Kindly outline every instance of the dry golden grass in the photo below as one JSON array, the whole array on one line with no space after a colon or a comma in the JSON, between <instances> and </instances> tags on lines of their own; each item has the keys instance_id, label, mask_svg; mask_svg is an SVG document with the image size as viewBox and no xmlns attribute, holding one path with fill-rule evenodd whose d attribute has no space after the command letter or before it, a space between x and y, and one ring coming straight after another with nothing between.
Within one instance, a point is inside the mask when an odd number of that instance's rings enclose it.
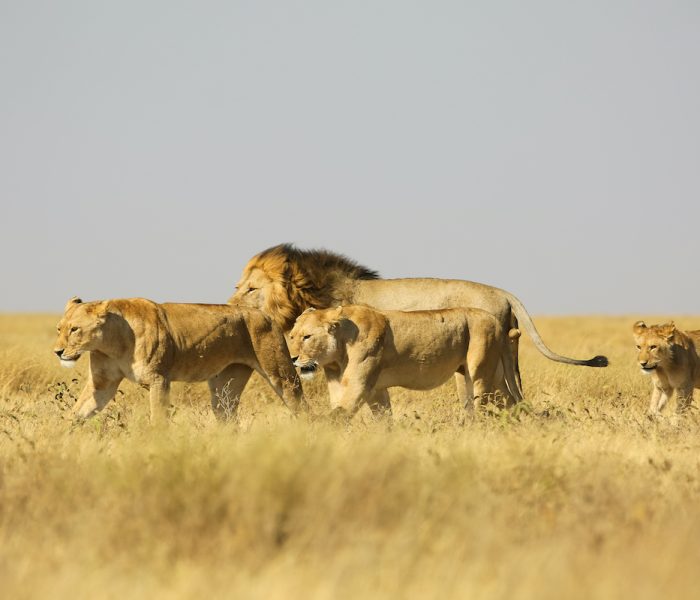
<instances>
[{"instance_id":1,"label":"dry golden grass","mask_svg":"<svg viewBox=\"0 0 700 600\"><path fill-rule=\"evenodd\" d=\"M173 398L177 410L169 430L155 434L148 426L146 393L129 383L104 415L82 424L72 424L67 411L85 379L85 360L73 371L62 370L51 357L56 316L1 316L0 419L0 589L3 597L140 598L462 598L696 598L700 592L696 571L700 553L700 418L695 410L681 419L671 412L656 422L645 418L650 382L636 370L631 325L636 318L539 318L538 327L554 349L583 357L605 352L613 362L607 370L565 367L543 360L526 340L523 344L522 364L527 402L520 412L465 419L451 384L427 394L393 391L395 414L391 425L373 422L365 408L348 428L333 427L315 419L294 422L260 380L255 379L243 398L238 424L218 425L210 413L205 386L177 386ZM322 385L307 386L316 414L325 411ZM680 327L700 327L700 318L677 318Z\"/></svg>"}]
</instances>

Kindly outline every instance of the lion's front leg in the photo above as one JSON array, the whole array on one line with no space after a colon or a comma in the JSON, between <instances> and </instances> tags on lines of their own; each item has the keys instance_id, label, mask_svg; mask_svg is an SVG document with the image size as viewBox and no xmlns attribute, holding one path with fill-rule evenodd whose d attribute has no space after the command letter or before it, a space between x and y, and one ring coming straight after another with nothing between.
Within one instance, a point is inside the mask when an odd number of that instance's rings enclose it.
<instances>
[{"instance_id":1,"label":"lion's front leg","mask_svg":"<svg viewBox=\"0 0 700 600\"><path fill-rule=\"evenodd\" d=\"M684 385L677 389L677 413L683 413L687 411L692 403L694 387L692 383Z\"/></svg>"},{"instance_id":2,"label":"lion's front leg","mask_svg":"<svg viewBox=\"0 0 700 600\"><path fill-rule=\"evenodd\" d=\"M660 388L655 385L653 387L648 410L648 414L652 416L654 415L658 415L660 411L659 406L659 400L660 402L662 392Z\"/></svg>"},{"instance_id":3,"label":"lion's front leg","mask_svg":"<svg viewBox=\"0 0 700 600\"><path fill-rule=\"evenodd\" d=\"M271 334L267 340L267 347L256 349L259 366L256 370L265 378L292 413L297 416L300 412L308 412L308 406L299 378L288 351L284 337L281 333L276 338Z\"/></svg>"},{"instance_id":4,"label":"lion's front leg","mask_svg":"<svg viewBox=\"0 0 700 600\"><path fill-rule=\"evenodd\" d=\"M298 379L292 380L280 378L274 375L270 375L269 377L265 376L265 378L278 396L292 413L293 415L298 416L299 414L308 412L308 404L305 399L301 385Z\"/></svg>"},{"instance_id":5,"label":"lion's front leg","mask_svg":"<svg viewBox=\"0 0 700 600\"><path fill-rule=\"evenodd\" d=\"M340 405L342 394L341 378L337 371L326 368L324 371L326 377L329 396L329 402L331 410L337 409Z\"/></svg>"},{"instance_id":6,"label":"lion's front leg","mask_svg":"<svg viewBox=\"0 0 700 600\"><path fill-rule=\"evenodd\" d=\"M657 381L654 385L650 402L649 410L649 414L654 415L659 415L668 402L674 390L669 386Z\"/></svg>"},{"instance_id":7,"label":"lion's front leg","mask_svg":"<svg viewBox=\"0 0 700 600\"><path fill-rule=\"evenodd\" d=\"M346 370L336 387L331 397L332 415L335 419L347 420L351 419L359 409L364 401L368 400L373 396L374 390L373 389L378 377L378 370L373 368L371 364L367 366L350 373Z\"/></svg>"},{"instance_id":8,"label":"lion's front leg","mask_svg":"<svg viewBox=\"0 0 700 600\"><path fill-rule=\"evenodd\" d=\"M87 418L102 410L114 397L123 378L120 372L110 367L108 359L102 355L92 352L90 356L90 365L88 382L81 393L73 409L73 413L79 418Z\"/></svg>"},{"instance_id":9,"label":"lion's front leg","mask_svg":"<svg viewBox=\"0 0 700 600\"><path fill-rule=\"evenodd\" d=\"M76 416L82 418L87 418L92 416L103 409L115 396L121 379L114 381L98 381L97 383L91 380L85 387L79 397L73 411Z\"/></svg>"}]
</instances>

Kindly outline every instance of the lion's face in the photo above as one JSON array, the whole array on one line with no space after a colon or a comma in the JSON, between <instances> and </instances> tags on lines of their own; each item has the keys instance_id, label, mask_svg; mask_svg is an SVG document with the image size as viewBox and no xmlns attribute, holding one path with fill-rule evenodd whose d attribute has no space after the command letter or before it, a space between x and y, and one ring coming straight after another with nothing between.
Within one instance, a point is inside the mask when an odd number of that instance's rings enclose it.
<instances>
[{"instance_id":1,"label":"lion's face","mask_svg":"<svg viewBox=\"0 0 700 600\"><path fill-rule=\"evenodd\" d=\"M244 271L243 275L236 287L235 293L229 298L228 303L233 304L239 304L246 307L260 310L264 310L268 303L267 299L271 296L270 292L274 284L273 280L261 269L255 268L253 269Z\"/></svg>"},{"instance_id":2,"label":"lion's face","mask_svg":"<svg viewBox=\"0 0 700 600\"><path fill-rule=\"evenodd\" d=\"M67 367L73 367L84 352L92 350L102 339L102 328L105 322L105 314L102 303L83 303L77 297L68 302L63 316L57 326L58 338L54 347L54 352L58 357L62 366Z\"/></svg>"},{"instance_id":3,"label":"lion's face","mask_svg":"<svg viewBox=\"0 0 700 600\"><path fill-rule=\"evenodd\" d=\"M636 345L638 352L638 362L643 373L650 374L657 368L667 365L673 359L673 351L672 344L675 331L675 326L673 323L661 325L657 325L647 326L644 322L636 322L633 329Z\"/></svg>"},{"instance_id":4,"label":"lion's face","mask_svg":"<svg viewBox=\"0 0 700 600\"><path fill-rule=\"evenodd\" d=\"M227 303L260 310L273 319L278 326L285 330L289 329L298 313L291 302L283 279L276 279L260 268L245 269L241 279L237 284L235 293L229 299Z\"/></svg>"},{"instance_id":5,"label":"lion's face","mask_svg":"<svg viewBox=\"0 0 700 600\"><path fill-rule=\"evenodd\" d=\"M295 366L299 368L301 378L310 378L314 376L318 366L325 366L337 360L339 356L339 347L336 333L338 321L328 313L334 313L338 310L316 310L310 309L298 317L289 335L289 345Z\"/></svg>"}]
</instances>

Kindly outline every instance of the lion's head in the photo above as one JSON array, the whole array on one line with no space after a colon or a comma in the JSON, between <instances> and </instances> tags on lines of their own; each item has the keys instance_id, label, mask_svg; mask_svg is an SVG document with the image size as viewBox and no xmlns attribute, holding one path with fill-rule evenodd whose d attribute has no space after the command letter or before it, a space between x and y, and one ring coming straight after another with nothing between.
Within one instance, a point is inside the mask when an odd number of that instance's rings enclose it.
<instances>
[{"instance_id":1,"label":"lion's head","mask_svg":"<svg viewBox=\"0 0 700 600\"><path fill-rule=\"evenodd\" d=\"M638 361L641 369L644 373L649 374L659 367L664 367L673 361L673 346L676 329L674 323L647 326L644 322L640 321L634 324L633 328L636 345L638 352Z\"/></svg>"},{"instance_id":2,"label":"lion's head","mask_svg":"<svg viewBox=\"0 0 700 600\"><path fill-rule=\"evenodd\" d=\"M282 244L263 251L249 260L234 293L228 302L261 310L273 319L286 332L293 326L295 318L308 308L325 308L336 306L342 302L344 284L349 280L376 279L380 276L374 271L370 270L339 254L323 250L300 250L289 244Z\"/></svg>"},{"instance_id":3,"label":"lion's head","mask_svg":"<svg viewBox=\"0 0 700 600\"><path fill-rule=\"evenodd\" d=\"M58 338L54 347L54 352L60 360L61 364L66 367L73 367L84 352L92 350L102 339L102 330L106 320L107 309L104 302L95 302L83 303L81 299L74 297L66 305L63 316L57 326Z\"/></svg>"},{"instance_id":4,"label":"lion's head","mask_svg":"<svg viewBox=\"0 0 700 600\"><path fill-rule=\"evenodd\" d=\"M308 378L313 377L318 366L325 366L339 360L343 351L341 339L348 328L352 328L352 324L345 319L342 312L342 306L337 308L321 310L308 309L298 317L289 335L289 347L295 366L299 368L302 378Z\"/></svg>"}]
</instances>

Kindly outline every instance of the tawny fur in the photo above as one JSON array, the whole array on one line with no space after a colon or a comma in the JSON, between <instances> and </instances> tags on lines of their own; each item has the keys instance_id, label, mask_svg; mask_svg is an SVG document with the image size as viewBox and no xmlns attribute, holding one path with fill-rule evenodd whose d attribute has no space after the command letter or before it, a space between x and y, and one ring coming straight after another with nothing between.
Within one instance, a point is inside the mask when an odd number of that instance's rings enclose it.
<instances>
[{"instance_id":1,"label":"tawny fur","mask_svg":"<svg viewBox=\"0 0 700 600\"><path fill-rule=\"evenodd\" d=\"M681 331L672 323L648 326L640 320L633 327L634 336L638 351L638 361L643 373L651 375L653 386L649 409L649 414L658 414L666 405L675 391L677 396L677 411L684 412L692 402L694 388L700 388L700 359L697 354L700 343L700 330L692 331Z\"/></svg>"},{"instance_id":2,"label":"tawny fur","mask_svg":"<svg viewBox=\"0 0 700 600\"><path fill-rule=\"evenodd\" d=\"M353 304L365 304L380 310L424 310L461 307L473 307L485 310L495 316L504 330L518 330L518 322L525 329L540 352L549 359L567 364L600 367L607 366L608 360L604 355L585 360L574 359L554 353L544 344L529 314L518 298L503 290L471 281L422 278L394 279L379 279L377 273L341 255L325 250L300 250L289 244L282 244L263 251L248 261L229 303L257 308L271 316L284 331L289 331L297 317L308 308L324 308ZM514 335L511 346L518 385L522 396L518 356L519 339ZM500 389L506 391L505 381L501 378Z\"/></svg>"},{"instance_id":3,"label":"tawny fur","mask_svg":"<svg viewBox=\"0 0 700 600\"><path fill-rule=\"evenodd\" d=\"M517 298L504 290L469 281L423 278L391 279L379 279L377 273L335 253L324 250L302 251L287 243L265 250L249 260L229 302L257 308L269 314L286 332L290 329L296 317L308 308L323 308L351 304L365 304L381 310L424 310L459 307L480 308L496 316L504 330L518 329L518 321L530 335L539 351L552 360L569 364L600 367L607 365L607 357L599 356L586 360L573 359L554 353L545 345L525 308Z\"/></svg>"},{"instance_id":4,"label":"tawny fur","mask_svg":"<svg viewBox=\"0 0 700 600\"><path fill-rule=\"evenodd\" d=\"M194 382L209 381L212 406L218 418L230 417L237 405L238 396L228 395L230 383L237 392L255 370L263 376L292 411L296 412L306 406L296 374L281 330L260 311L227 305L156 303L142 298L109 300L85 303L74 297L68 303L58 326L58 337L54 351L64 364L75 362L85 351L90 353L90 371L89 380L75 405L75 413L81 417L87 417L102 409L115 395L120 382L126 378L150 389L151 421L160 421L168 410L170 384L174 381Z\"/></svg>"},{"instance_id":5,"label":"tawny fur","mask_svg":"<svg viewBox=\"0 0 700 600\"><path fill-rule=\"evenodd\" d=\"M391 412L387 388L397 386L421 390L437 387L456 374L460 384L459 395L467 408L472 408L472 402L479 404L496 392L495 380L498 368L502 361L507 383L517 401L521 399L516 382L508 332L503 330L494 315L478 309L448 309L428 311L378 311L366 306L351 305L331 309L306 311L297 320L289 335L290 349L302 374L315 371L316 365L323 367L329 386L332 409L349 419L365 401L375 413Z\"/></svg>"}]
</instances>

